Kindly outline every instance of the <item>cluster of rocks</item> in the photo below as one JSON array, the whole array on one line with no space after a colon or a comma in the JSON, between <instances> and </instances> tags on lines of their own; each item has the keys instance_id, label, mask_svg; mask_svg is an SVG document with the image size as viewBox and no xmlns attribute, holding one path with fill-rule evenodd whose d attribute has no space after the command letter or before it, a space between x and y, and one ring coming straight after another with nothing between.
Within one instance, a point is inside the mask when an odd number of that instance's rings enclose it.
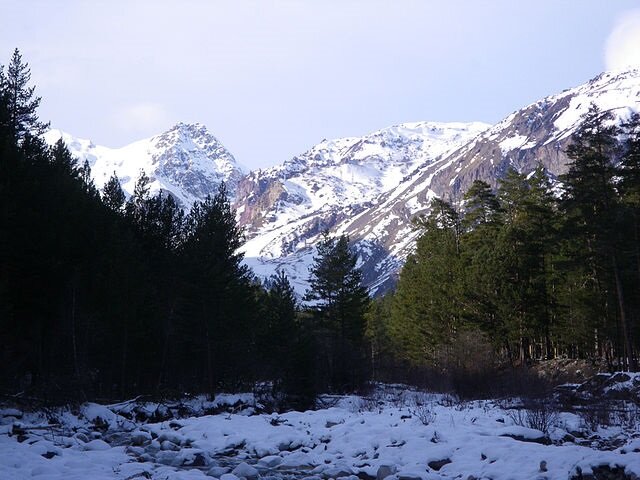
<instances>
[{"instance_id":1,"label":"cluster of rocks","mask_svg":"<svg viewBox=\"0 0 640 480\"><path fill-rule=\"evenodd\" d=\"M558 399L562 404L573 405L602 400L615 401L627 401L640 404L640 373L617 372L612 374L608 373L599 373L593 376L583 383L575 384L566 384L556 387L556 394Z\"/></svg>"}]
</instances>

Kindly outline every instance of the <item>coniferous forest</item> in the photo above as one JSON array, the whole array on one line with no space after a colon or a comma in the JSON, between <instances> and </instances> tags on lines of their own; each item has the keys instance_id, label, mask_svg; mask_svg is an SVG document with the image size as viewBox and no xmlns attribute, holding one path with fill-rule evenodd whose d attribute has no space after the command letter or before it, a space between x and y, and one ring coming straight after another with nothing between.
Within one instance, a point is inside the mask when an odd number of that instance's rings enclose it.
<instances>
[{"instance_id":1,"label":"coniferous forest","mask_svg":"<svg viewBox=\"0 0 640 480\"><path fill-rule=\"evenodd\" d=\"M463 209L440 199L432 200L430 215L415 219L415 226L421 233L415 253L404 264L395 293L379 300L368 316L374 354L382 369L390 359L402 359L406 365L458 373L464 380L483 371L495 374L495 365L526 366L536 361L561 358L590 360L604 370L636 370L640 335L636 324L640 314L640 259L638 225L640 202L640 118L636 113L618 127L612 115L591 106L566 153L571 160L565 175L552 180L540 166L528 176L509 169L499 181L495 191L485 182L477 179L464 196Z\"/></svg>"},{"instance_id":2,"label":"coniferous forest","mask_svg":"<svg viewBox=\"0 0 640 480\"><path fill-rule=\"evenodd\" d=\"M261 283L241 261L242 236L223 183L217 193L185 212L169 194L149 194L149 180L142 171L132 196L127 199L115 175L100 192L92 183L89 164L79 165L61 140L51 148L41 138L48 125L38 118L39 98L30 82L30 69L17 50L5 68L0 69L0 344L0 386L6 395L25 394L53 400L122 398L137 394L171 395L251 388L261 382L296 406L306 406L318 391L358 391L370 380L411 381L406 372L431 372L450 377L460 372L476 377L480 368L490 372L563 356L600 362L610 369L637 369L640 305L640 117L636 115L617 126L609 113L590 109L568 152L571 162L564 177L550 178L541 166L530 175L506 171L495 189L478 179L459 204L433 199L429 215L414 220L421 234L414 253L402 269L395 292L370 301L347 237L323 236L309 274L311 288L301 303L283 273Z\"/></svg>"}]
</instances>

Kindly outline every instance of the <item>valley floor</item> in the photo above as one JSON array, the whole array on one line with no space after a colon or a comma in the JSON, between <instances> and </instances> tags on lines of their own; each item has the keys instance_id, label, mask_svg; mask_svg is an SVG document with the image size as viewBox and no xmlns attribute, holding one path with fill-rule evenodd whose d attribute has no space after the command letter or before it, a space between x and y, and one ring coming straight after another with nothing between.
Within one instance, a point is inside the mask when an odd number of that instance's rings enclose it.
<instances>
[{"instance_id":1,"label":"valley floor","mask_svg":"<svg viewBox=\"0 0 640 480\"><path fill-rule=\"evenodd\" d=\"M472 479L514 480L588 478L640 478L640 425L637 414L624 425L588 428L583 417L565 412L552 414L548 434L527 427L522 415L509 404L490 401L461 402L447 395L428 394L387 386L371 398L349 397L322 397L323 406L315 411L274 414L259 413L260 405L252 395L219 395L212 402L201 397L173 404L129 402L107 406L87 403L75 410L43 411L28 414L12 407L0 410L0 478L17 480L26 478L75 480L84 479L206 479L237 480L238 476L250 480L347 478L351 480L379 480L391 476L389 480Z\"/></svg>"}]
</instances>

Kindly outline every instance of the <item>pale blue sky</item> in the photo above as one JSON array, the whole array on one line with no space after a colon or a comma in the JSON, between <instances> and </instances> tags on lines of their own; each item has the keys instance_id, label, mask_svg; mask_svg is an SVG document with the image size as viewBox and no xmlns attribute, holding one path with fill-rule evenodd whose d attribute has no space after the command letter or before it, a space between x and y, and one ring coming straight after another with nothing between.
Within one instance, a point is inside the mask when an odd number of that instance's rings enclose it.
<instances>
[{"instance_id":1,"label":"pale blue sky","mask_svg":"<svg viewBox=\"0 0 640 480\"><path fill-rule=\"evenodd\" d=\"M254 168L275 165L327 138L359 135L397 123L423 120L442 121L482 121L494 123L525 104L583 82L640 50L640 17L638 0L438 0L282 0L178 1L0 0L0 63L6 64L14 47L20 48L29 64L43 102L40 113L53 126L113 148L160 132L179 121L202 121L246 167ZM609 65L604 52L609 38Z\"/></svg>"}]
</instances>

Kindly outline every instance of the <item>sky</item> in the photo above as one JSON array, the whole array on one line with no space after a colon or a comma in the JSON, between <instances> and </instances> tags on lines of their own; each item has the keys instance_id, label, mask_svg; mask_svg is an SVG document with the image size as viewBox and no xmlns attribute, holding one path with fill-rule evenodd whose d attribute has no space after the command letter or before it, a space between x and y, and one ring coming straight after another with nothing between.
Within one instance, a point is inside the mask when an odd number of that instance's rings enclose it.
<instances>
[{"instance_id":1,"label":"sky","mask_svg":"<svg viewBox=\"0 0 640 480\"><path fill-rule=\"evenodd\" d=\"M326 138L358 136L398 123L420 121L481 121L493 124L526 104L585 82L603 71L640 63L640 3L636 0L270 0L107 0L0 0L0 63L7 64L16 46L31 67L33 81L41 98L40 118L69 133L114 148L163 132L179 121L203 123L249 170L279 164Z\"/></svg>"}]
</instances>

